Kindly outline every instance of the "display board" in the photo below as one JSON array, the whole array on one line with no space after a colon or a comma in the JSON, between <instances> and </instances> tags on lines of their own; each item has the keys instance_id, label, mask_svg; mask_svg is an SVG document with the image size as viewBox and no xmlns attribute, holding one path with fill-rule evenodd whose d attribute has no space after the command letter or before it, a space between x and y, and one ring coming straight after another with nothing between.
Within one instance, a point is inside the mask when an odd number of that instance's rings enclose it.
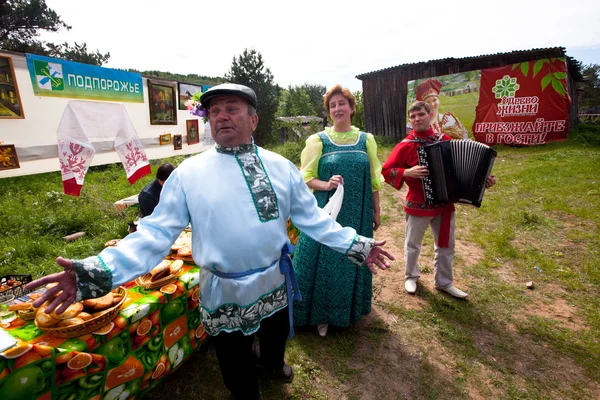
<instances>
[{"instance_id":1,"label":"display board","mask_svg":"<svg viewBox=\"0 0 600 400\"><path fill-rule=\"evenodd\" d=\"M47 64L54 64L51 76L59 69L56 59L30 55L29 59L23 54L0 51L0 71L8 71L4 75L6 82L0 85L0 102L8 110L0 120L0 141L3 145L14 146L18 163L11 163L10 168L0 169L0 178L35 174L60 170L58 154L57 131L62 117L68 103L76 99L82 101L105 101L113 103L123 104L139 138L148 159L159 159L176 155L199 153L212 147L204 137L204 125L202 120L198 124L198 141L187 141L187 120L200 119L190 114L188 110L179 110L175 107L174 125L155 125L151 124L147 77L111 69L60 60L60 70L64 77L62 83L66 90L69 82L77 87L69 89L79 97L64 97L65 90L52 90L52 83L49 89L41 89L37 84L39 71L40 84L49 84L43 79L44 71L49 72ZM118 163L120 159L114 148L113 138L92 141L96 153L91 166ZM183 135L181 150L176 148L173 143L161 144L160 135ZM108 87L108 80L112 81L110 98L100 96L103 86ZM150 78L152 81L176 87L176 82ZM115 80L119 91L115 90Z\"/></svg>"}]
</instances>

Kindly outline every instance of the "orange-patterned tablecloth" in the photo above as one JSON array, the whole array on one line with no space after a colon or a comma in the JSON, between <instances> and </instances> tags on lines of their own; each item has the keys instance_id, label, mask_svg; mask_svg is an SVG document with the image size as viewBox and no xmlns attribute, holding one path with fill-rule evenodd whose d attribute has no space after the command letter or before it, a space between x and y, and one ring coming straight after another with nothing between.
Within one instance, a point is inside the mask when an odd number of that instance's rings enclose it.
<instances>
[{"instance_id":1,"label":"orange-patterned tablecloth","mask_svg":"<svg viewBox=\"0 0 600 400\"><path fill-rule=\"evenodd\" d=\"M146 290L132 282L126 285L128 297L119 314L109 324L93 333L69 339L57 337L39 330L33 322L18 318L1 327L19 340L18 346L0 354L0 400L27 400L36 399L59 400L107 400L139 398L158 384L165 376L178 368L201 344L207 336L201 324L199 290L199 267L184 264L182 273L175 282L153 290Z\"/></svg>"}]
</instances>

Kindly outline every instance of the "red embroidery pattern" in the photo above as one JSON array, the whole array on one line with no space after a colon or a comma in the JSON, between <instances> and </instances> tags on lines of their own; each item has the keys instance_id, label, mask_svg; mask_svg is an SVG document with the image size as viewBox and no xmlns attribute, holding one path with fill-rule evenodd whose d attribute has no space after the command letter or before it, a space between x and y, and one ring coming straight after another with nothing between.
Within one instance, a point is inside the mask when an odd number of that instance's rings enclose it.
<instances>
[{"instance_id":1,"label":"red embroidery pattern","mask_svg":"<svg viewBox=\"0 0 600 400\"><path fill-rule=\"evenodd\" d=\"M78 184L82 184L89 165L95 153L94 149L72 142L66 142L62 140L59 140L59 145L60 149L59 158L60 165L63 181L75 177L75 179Z\"/></svg>"},{"instance_id":2,"label":"red embroidery pattern","mask_svg":"<svg viewBox=\"0 0 600 400\"><path fill-rule=\"evenodd\" d=\"M144 165L148 163L148 159L145 153L142 148L141 144L138 140L134 139L127 143L116 147L116 151L118 152L119 156L123 162L128 177L137 171L139 167Z\"/></svg>"}]
</instances>

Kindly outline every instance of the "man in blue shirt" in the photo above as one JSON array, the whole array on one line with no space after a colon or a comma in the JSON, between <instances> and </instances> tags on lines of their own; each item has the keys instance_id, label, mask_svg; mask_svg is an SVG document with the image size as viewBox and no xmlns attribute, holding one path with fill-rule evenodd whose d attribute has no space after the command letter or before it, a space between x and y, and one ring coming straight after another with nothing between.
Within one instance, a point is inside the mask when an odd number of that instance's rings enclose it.
<instances>
[{"instance_id":1,"label":"man in blue shirt","mask_svg":"<svg viewBox=\"0 0 600 400\"><path fill-rule=\"evenodd\" d=\"M169 163L164 163L158 169L156 175L156 179L145 186L138 196L140 215L142 218L151 214L158 203L160 198L160 194L164 183L175 168L175 166Z\"/></svg>"},{"instance_id":2,"label":"man in blue shirt","mask_svg":"<svg viewBox=\"0 0 600 400\"><path fill-rule=\"evenodd\" d=\"M153 213L140 221L138 231L97 255L80 260L69 260L59 257L56 262L66 270L28 283L27 291L51 282L59 282L34 303L37 307L49 300L45 312L63 312L74 301L103 296L114 288L148 272L162 260L181 231L190 223L192 227L192 246L194 262L200 267L199 280L202 322L206 332L214 338L217 357L225 385L236 400L260 400L255 354L273 378L289 382L293 379L293 370L284 360L286 339L293 334L293 299L300 300L289 254L291 250L286 225L289 218L306 234L352 259L354 263L376 273L376 269L387 270L394 257L381 247L386 243L358 235L354 229L342 227L320 208L294 164L279 155L256 146L251 137L258 123L256 94L250 87L227 83L212 88L202 95L201 103L208 110L215 147L183 161L166 181L160 202ZM252 352L255 335L259 340L260 355Z\"/></svg>"}]
</instances>

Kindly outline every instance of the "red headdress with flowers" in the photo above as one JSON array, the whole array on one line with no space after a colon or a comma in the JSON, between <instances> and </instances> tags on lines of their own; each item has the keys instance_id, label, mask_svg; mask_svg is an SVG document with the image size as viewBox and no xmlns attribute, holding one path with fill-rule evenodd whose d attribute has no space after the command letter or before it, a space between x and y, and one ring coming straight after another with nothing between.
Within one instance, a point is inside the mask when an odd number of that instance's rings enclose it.
<instances>
[{"instance_id":1,"label":"red headdress with flowers","mask_svg":"<svg viewBox=\"0 0 600 400\"><path fill-rule=\"evenodd\" d=\"M439 95L441 91L442 85L441 81L437 79L427 79L418 86L416 90L416 97L417 101L424 101L428 96L433 95Z\"/></svg>"}]
</instances>

